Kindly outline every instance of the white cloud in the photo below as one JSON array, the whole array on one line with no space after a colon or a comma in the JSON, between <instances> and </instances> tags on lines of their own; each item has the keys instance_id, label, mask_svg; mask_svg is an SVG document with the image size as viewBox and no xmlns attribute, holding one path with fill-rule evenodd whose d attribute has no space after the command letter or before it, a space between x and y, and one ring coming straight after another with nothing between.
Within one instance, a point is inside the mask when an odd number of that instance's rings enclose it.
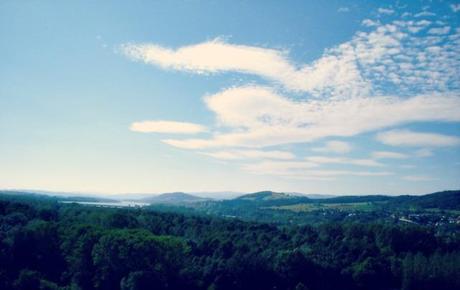
<instances>
[{"instance_id":1,"label":"white cloud","mask_svg":"<svg viewBox=\"0 0 460 290\"><path fill-rule=\"evenodd\" d=\"M429 29L428 32L429 34L442 35L449 33L449 32L451 28L450 26L446 26L442 27L438 27Z\"/></svg>"},{"instance_id":2,"label":"white cloud","mask_svg":"<svg viewBox=\"0 0 460 290\"><path fill-rule=\"evenodd\" d=\"M375 167L382 166L384 165L372 159L358 159L341 157L337 157L315 156L309 156L311 157L306 157L305 160L311 162L319 164L344 164L351 165L368 166Z\"/></svg>"},{"instance_id":3,"label":"white cloud","mask_svg":"<svg viewBox=\"0 0 460 290\"><path fill-rule=\"evenodd\" d=\"M276 175L280 174L284 175L318 166L316 163L301 161L263 161L263 162L251 164L247 164L242 167L245 171L252 173L261 174L271 174Z\"/></svg>"},{"instance_id":4,"label":"white cloud","mask_svg":"<svg viewBox=\"0 0 460 290\"><path fill-rule=\"evenodd\" d=\"M134 60L139 60L165 68L187 71L197 73L213 73L229 71L259 75L268 79L279 82L291 90L304 91L314 94L320 91L329 90L338 94L345 91L349 93L358 93L354 91L365 89L366 85L360 77L356 63L351 51L345 52L337 51L326 54L311 65L297 66L291 63L285 51L242 45L229 44L218 38L202 43L183 47L175 50L152 44L126 44L122 46L122 52Z\"/></svg>"},{"instance_id":5,"label":"white cloud","mask_svg":"<svg viewBox=\"0 0 460 290\"><path fill-rule=\"evenodd\" d=\"M281 175L287 178L305 180L333 180L337 177L344 176L349 176L372 177L379 177L392 175L395 173L384 171L362 171L340 170L310 170L300 173L294 173L285 175Z\"/></svg>"},{"instance_id":6,"label":"white cloud","mask_svg":"<svg viewBox=\"0 0 460 290\"><path fill-rule=\"evenodd\" d=\"M392 13L396 12L392 9L386 8L378 8L378 13L388 15L394 14Z\"/></svg>"},{"instance_id":7,"label":"white cloud","mask_svg":"<svg viewBox=\"0 0 460 290\"><path fill-rule=\"evenodd\" d=\"M402 153L387 151L376 151L372 153L372 157L376 159L404 159L410 157L407 155Z\"/></svg>"},{"instance_id":8,"label":"white cloud","mask_svg":"<svg viewBox=\"0 0 460 290\"><path fill-rule=\"evenodd\" d=\"M460 144L460 138L455 136L451 136L433 133L417 132L412 131L408 130L392 130L377 134L377 140L385 144L395 146L403 146L426 147L456 146Z\"/></svg>"},{"instance_id":9,"label":"white cloud","mask_svg":"<svg viewBox=\"0 0 460 290\"><path fill-rule=\"evenodd\" d=\"M200 73L236 72L257 75L280 84L290 90L306 92L309 97L324 98L349 98L357 96L386 95L397 94L403 96L460 90L460 59L456 56L460 55L460 30L434 27L431 21L413 18L396 20L385 24L369 19L363 20L363 25L372 25L372 30L368 32L357 32L351 40L326 50L320 58L308 64L295 64L288 56L288 51L245 45L230 44L219 38L209 41L173 49L153 44L122 44L122 51L131 58L164 68ZM431 29L431 33L447 32L444 34L426 34L418 33L424 29Z\"/></svg>"},{"instance_id":10,"label":"white cloud","mask_svg":"<svg viewBox=\"0 0 460 290\"><path fill-rule=\"evenodd\" d=\"M402 179L404 180L417 182L415 181L431 181L437 179L432 177L427 176L415 175L410 175L408 176L403 176Z\"/></svg>"},{"instance_id":11,"label":"white cloud","mask_svg":"<svg viewBox=\"0 0 460 290\"><path fill-rule=\"evenodd\" d=\"M242 159L258 159L262 158L271 159L294 159L295 155L290 152L284 151L280 151L276 150L272 151L250 150L231 150L229 151L207 152L203 152L202 154L213 157L219 159L229 160Z\"/></svg>"},{"instance_id":12,"label":"white cloud","mask_svg":"<svg viewBox=\"0 0 460 290\"><path fill-rule=\"evenodd\" d=\"M189 134L193 134L207 131L206 127L198 124L191 123L185 122L163 121L142 121L140 122L135 122L130 125L130 130L138 132L147 133L153 132L156 133L174 133Z\"/></svg>"},{"instance_id":13,"label":"white cloud","mask_svg":"<svg viewBox=\"0 0 460 290\"><path fill-rule=\"evenodd\" d=\"M361 24L364 26L368 27L372 27L380 25L380 22L378 21L373 20L369 19L364 19Z\"/></svg>"},{"instance_id":14,"label":"white cloud","mask_svg":"<svg viewBox=\"0 0 460 290\"><path fill-rule=\"evenodd\" d=\"M318 147L312 148L312 151L330 153L328 152L337 153L347 153L351 151L352 147L349 143L341 141L327 141L324 147Z\"/></svg>"},{"instance_id":15,"label":"white cloud","mask_svg":"<svg viewBox=\"0 0 460 290\"><path fill-rule=\"evenodd\" d=\"M410 164L404 164L399 166L402 168L409 169L415 168L417 166Z\"/></svg>"},{"instance_id":16,"label":"white cloud","mask_svg":"<svg viewBox=\"0 0 460 290\"><path fill-rule=\"evenodd\" d=\"M392 172L382 171L363 171L341 170L333 170L311 169L318 166L318 164L311 162L306 162L294 161L290 162L270 161L265 161L263 162L244 165L242 169L250 173L262 175L275 175L289 178L313 180L328 180L334 177L341 176L385 176L392 175Z\"/></svg>"},{"instance_id":17,"label":"white cloud","mask_svg":"<svg viewBox=\"0 0 460 290\"><path fill-rule=\"evenodd\" d=\"M350 12L350 8L346 7L340 7L337 11L340 13L345 13Z\"/></svg>"},{"instance_id":18,"label":"white cloud","mask_svg":"<svg viewBox=\"0 0 460 290\"><path fill-rule=\"evenodd\" d=\"M460 4L451 4L450 7L453 12L456 13L460 11Z\"/></svg>"},{"instance_id":19,"label":"white cloud","mask_svg":"<svg viewBox=\"0 0 460 290\"><path fill-rule=\"evenodd\" d=\"M309 174L313 176L383 176L394 175L392 174L394 173L385 171L386 172L378 171L361 171L339 170L312 170L307 172Z\"/></svg>"},{"instance_id":20,"label":"white cloud","mask_svg":"<svg viewBox=\"0 0 460 290\"><path fill-rule=\"evenodd\" d=\"M432 150L425 148L417 150L414 152L414 156L417 157L429 157L433 155L433 154Z\"/></svg>"},{"instance_id":21,"label":"white cloud","mask_svg":"<svg viewBox=\"0 0 460 290\"><path fill-rule=\"evenodd\" d=\"M251 87L240 87L228 89L216 94L205 97L205 101L209 109L215 113L220 126L232 128L231 132L223 133L215 133L210 139L167 139L162 142L178 147L191 149L204 148L237 146L250 147L261 147L292 143L305 143L331 136L349 137L362 133L409 122L428 121L460 121L460 114L458 110L460 106L460 98L455 96L419 96L407 99L391 97L356 98L345 100L324 100L294 101L279 95L268 87Z\"/></svg>"},{"instance_id":22,"label":"white cloud","mask_svg":"<svg viewBox=\"0 0 460 290\"><path fill-rule=\"evenodd\" d=\"M380 166L378 159L391 158L408 158L407 154L385 151L374 152L371 159L360 159L313 156L301 161L294 161L293 153L273 150L265 151L252 149L277 145L312 142L328 137L348 137L414 122L460 122L460 78L460 29L447 28L445 23L417 18L405 13L405 17L382 24L380 21L396 16L395 10L382 8L378 12L392 17L377 17L381 20L365 19L362 23L364 32L357 32L349 41L325 50L321 57L310 63L296 63L288 56L288 51L247 45L231 44L219 38L201 43L174 48L170 48L154 44L126 44L122 46L123 52L131 58L163 68L202 74L233 72L256 75L270 82L267 86L248 86L232 87L204 97L205 106L217 117L208 137L163 139L164 143L177 147L189 149L229 148L216 151L199 153L221 159L273 159L290 161L267 161L246 165L242 168L249 172L263 174L275 174L291 178L324 180L339 176L382 176L392 174L388 172L333 170L311 170L317 166L327 163L368 166ZM378 134L379 140L390 145L430 147L458 144L458 137L401 130L394 130ZM322 147L312 148L314 152L335 153L347 153L352 149L348 143L340 141L329 141ZM411 153L410 157L419 157L431 154L428 148ZM282 86L278 89L274 89L273 82ZM294 91L300 94L290 95Z\"/></svg>"},{"instance_id":23,"label":"white cloud","mask_svg":"<svg viewBox=\"0 0 460 290\"><path fill-rule=\"evenodd\" d=\"M414 17L418 17L416 18L420 17L429 16L434 16L437 14L427 11L423 11L421 12L420 12L414 15Z\"/></svg>"}]
</instances>

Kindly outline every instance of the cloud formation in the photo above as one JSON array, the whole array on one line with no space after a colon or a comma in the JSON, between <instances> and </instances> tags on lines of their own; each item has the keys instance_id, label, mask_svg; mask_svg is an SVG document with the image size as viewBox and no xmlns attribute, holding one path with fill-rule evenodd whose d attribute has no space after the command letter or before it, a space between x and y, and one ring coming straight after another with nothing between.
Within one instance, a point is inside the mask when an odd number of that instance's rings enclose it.
<instances>
[{"instance_id":1,"label":"cloud formation","mask_svg":"<svg viewBox=\"0 0 460 290\"><path fill-rule=\"evenodd\" d=\"M366 87L360 78L357 66L352 56L328 54L310 65L298 66L294 65L289 59L286 51L243 45L229 44L218 38L203 43L182 47L176 50L159 46L154 44L126 44L122 46L122 50L126 55L135 60L139 60L165 68L200 73L214 73L227 71L258 75L277 82L292 90L308 92L315 95L324 90L345 91L356 88L353 86Z\"/></svg>"},{"instance_id":2,"label":"cloud formation","mask_svg":"<svg viewBox=\"0 0 460 290\"><path fill-rule=\"evenodd\" d=\"M288 162L274 161L263 161L263 162L247 164L242 167L242 169L250 173L261 175L272 175L285 177L298 179L313 180L331 180L339 176L385 176L392 175L392 172L384 171L365 171L343 170L337 170L315 169L319 164L307 161L292 161Z\"/></svg>"},{"instance_id":3,"label":"cloud formation","mask_svg":"<svg viewBox=\"0 0 460 290\"><path fill-rule=\"evenodd\" d=\"M189 134L193 134L207 131L207 128L201 125L187 122L163 121L142 121L138 122L131 123L130 130L137 132L148 133L170 133Z\"/></svg>"},{"instance_id":4,"label":"cloud formation","mask_svg":"<svg viewBox=\"0 0 460 290\"><path fill-rule=\"evenodd\" d=\"M204 155L210 156L217 159L229 160L246 159L283 159L287 160L291 159L295 159L295 155L290 152L286 151L273 150L269 151L255 150L231 150L227 151L207 152L201 153Z\"/></svg>"},{"instance_id":5,"label":"cloud formation","mask_svg":"<svg viewBox=\"0 0 460 290\"><path fill-rule=\"evenodd\" d=\"M302 143L311 142L328 136L347 137L409 122L432 121L460 121L460 114L458 110L460 106L460 97L435 95L429 96L420 96L404 99L393 97L354 98L343 100L318 100L294 101L277 93L268 87L249 86L228 89L216 94L205 97L205 102L209 109L215 114L219 125L234 129L228 133L215 133L211 138L201 139L167 139L162 141L173 146L188 149L196 149L237 146L250 147L262 147L292 143Z\"/></svg>"},{"instance_id":6,"label":"cloud formation","mask_svg":"<svg viewBox=\"0 0 460 290\"><path fill-rule=\"evenodd\" d=\"M271 175L285 178L301 180L330 181L342 176L377 177L394 175L393 173L388 171L366 171L344 170L314 169L315 166L308 163L296 162L292 162L288 163L284 162L261 162L259 163L245 165L242 169L251 174L264 175Z\"/></svg>"},{"instance_id":7,"label":"cloud formation","mask_svg":"<svg viewBox=\"0 0 460 290\"><path fill-rule=\"evenodd\" d=\"M228 72L260 76L266 85L253 84L227 88L203 97L204 104L215 117L215 124L209 130L209 136L193 138L179 137L161 139L165 143L182 149L199 149L201 154L224 160L249 160L259 159L263 161L243 165L244 171L262 174L276 174L292 178L309 179L329 179L340 175L359 176L383 176L393 174L386 171L321 170L315 168L328 164L339 164L375 167L382 166L385 159L400 159L431 156L433 147L456 146L460 144L459 137L397 129L378 133L375 139L386 145L421 147L411 155L390 151L375 151L370 154L371 158L357 158L322 156L298 157L289 151L268 149L266 147L315 142L327 138L345 138L417 122L460 122L460 29L441 20L436 21L434 14L426 10L415 14L405 13L398 19L399 12L391 7L378 9L377 19L366 19L362 21L363 31L356 32L350 40L325 50L321 57L309 63L296 63L289 56L289 51L255 46L229 43L221 38L175 48L168 47L153 43L129 43L122 46L123 53L132 59L165 69L182 71L198 74L212 74ZM133 124L133 128L141 132L154 132L197 133L207 131L204 126L182 122L177 128L142 122ZM320 147L316 145L310 150L321 153L348 154L353 148L348 142L332 140ZM456 12L457 6L451 5L452 10ZM185 130L184 123L192 126Z\"/></svg>"},{"instance_id":8,"label":"cloud formation","mask_svg":"<svg viewBox=\"0 0 460 290\"><path fill-rule=\"evenodd\" d=\"M385 144L393 146L400 146L423 147L434 147L453 146L460 145L460 138L455 136L451 136L434 133L419 132L415 132L410 130L391 130L377 134L377 140Z\"/></svg>"},{"instance_id":9,"label":"cloud formation","mask_svg":"<svg viewBox=\"0 0 460 290\"><path fill-rule=\"evenodd\" d=\"M451 4L450 7L454 13L456 13L460 11L460 4Z\"/></svg>"},{"instance_id":10,"label":"cloud formation","mask_svg":"<svg viewBox=\"0 0 460 290\"><path fill-rule=\"evenodd\" d=\"M319 164L340 164L355 165L364 166L377 167L382 166L384 165L372 159L358 159L341 157L337 157L315 156L311 156L304 159L308 161Z\"/></svg>"},{"instance_id":11,"label":"cloud formation","mask_svg":"<svg viewBox=\"0 0 460 290\"><path fill-rule=\"evenodd\" d=\"M296 64L289 58L288 51L246 45L230 44L220 38L174 49L154 44L123 44L122 49L124 54L133 59L164 68L197 73L235 72L256 75L283 85L285 89L307 93L307 97L324 98L348 98L358 96L390 95L395 93L412 96L436 92L446 92L460 89L460 81L457 77L460 73L460 28L453 29L442 22L429 20L423 18L397 19L383 25L377 20L365 19L362 24L372 30L357 32L351 40L326 50L321 57L309 64ZM380 13L390 13L390 9L380 9Z\"/></svg>"},{"instance_id":12,"label":"cloud formation","mask_svg":"<svg viewBox=\"0 0 460 290\"><path fill-rule=\"evenodd\" d=\"M421 181L432 181L437 179L429 176L413 175L409 175L407 176L403 176L402 179L408 181L418 182Z\"/></svg>"},{"instance_id":13,"label":"cloud formation","mask_svg":"<svg viewBox=\"0 0 460 290\"><path fill-rule=\"evenodd\" d=\"M388 8L378 8L378 13L388 15L394 14L392 13L396 12L392 9Z\"/></svg>"},{"instance_id":14,"label":"cloud formation","mask_svg":"<svg viewBox=\"0 0 460 290\"><path fill-rule=\"evenodd\" d=\"M372 153L372 157L376 159L404 159L409 157L408 155L401 153L389 151L376 151Z\"/></svg>"},{"instance_id":15,"label":"cloud formation","mask_svg":"<svg viewBox=\"0 0 460 290\"><path fill-rule=\"evenodd\" d=\"M327 141L323 147L316 147L312 148L312 151L316 152L329 153L347 153L351 151L352 147L349 143L341 141Z\"/></svg>"}]
</instances>

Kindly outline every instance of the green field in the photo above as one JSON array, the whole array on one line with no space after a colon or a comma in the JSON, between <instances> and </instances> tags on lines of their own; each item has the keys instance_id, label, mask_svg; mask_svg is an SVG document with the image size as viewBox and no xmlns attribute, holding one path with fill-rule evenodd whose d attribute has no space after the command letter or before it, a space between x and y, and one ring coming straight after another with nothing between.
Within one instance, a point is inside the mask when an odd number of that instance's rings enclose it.
<instances>
[{"instance_id":1,"label":"green field","mask_svg":"<svg viewBox=\"0 0 460 290\"><path fill-rule=\"evenodd\" d=\"M367 202L357 202L355 203L306 203L290 205L279 206L269 207L270 209L283 210L287 210L295 212L311 212L317 210L334 209L344 211L370 211L375 208L375 204Z\"/></svg>"}]
</instances>

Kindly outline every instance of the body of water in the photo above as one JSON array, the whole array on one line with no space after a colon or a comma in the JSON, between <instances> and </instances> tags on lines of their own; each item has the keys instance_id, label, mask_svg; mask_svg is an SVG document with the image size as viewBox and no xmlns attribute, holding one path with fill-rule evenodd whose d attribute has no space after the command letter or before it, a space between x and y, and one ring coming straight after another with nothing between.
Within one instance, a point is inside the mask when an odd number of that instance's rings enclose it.
<instances>
[{"instance_id":1,"label":"body of water","mask_svg":"<svg viewBox=\"0 0 460 290\"><path fill-rule=\"evenodd\" d=\"M141 207L149 205L149 203L139 202L130 201L110 202L95 202L75 201L62 201L62 203L75 203L85 205L97 206L102 207Z\"/></svg>"}]
</instances>

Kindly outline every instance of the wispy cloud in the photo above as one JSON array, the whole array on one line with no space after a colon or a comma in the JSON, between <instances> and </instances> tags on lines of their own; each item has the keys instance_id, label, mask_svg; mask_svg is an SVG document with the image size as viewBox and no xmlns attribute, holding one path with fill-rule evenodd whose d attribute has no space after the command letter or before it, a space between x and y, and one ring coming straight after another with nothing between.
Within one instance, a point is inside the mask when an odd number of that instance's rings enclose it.
<instances>
[{"instance_id":1,"label":"wispy cloud","mask_svg":"<svg viewBox=\"0 0 460 290\"><path fill-rule=\"evenodd\" d=\"M384 165L372 159L358 159L341 157L337 157L315 156L309 156L311 157L306 157L305 160L311 162L319 164L340 164L355 165L364 166L377 167L382 166Z\"/></svg>"},{"instance_id":2,"label":"wispy cloud","mask_svg":"<svg viewBox=\"0 0 460 290\"><path fill-rule=\"evenodd\" d=\"M432 12L427 11L423 11L421 12L420 12L414 15L414 17L426 17L435 16L436 14Z\"/></svg>"},{"instance_id":3,"label":"wispy cloud","mask_svg":"<svg viewBox=\"0 0 460 290\"><path fill-rule=\"evenodd\" d=\"M450 26L446 26L442 27L438 27L429 29L428 32L429 34L442 35L449 33L449 32L451 28Z\"/></svg>"},{"instance_id":4,"label":"wispy cloud","mask_svg":"<svg viewBox=\"0 0 460 290\"><path fill-rule=\"evenodd\" d=\"M348 177L352 176L365 177L376 177L389 176L394 174L393 172L383 171L363 171L341 170L311 170L300 173L289 174L282 176L290 179L307 180L334 180L338 177Z\"/></svg>"},{"instance_id":5,"label":"wispy cloud","mask_svg":"<svg viewBox=\"0 0 460 290\"><path fill-rule=\"evenodd\" d=\"M460 88L460 61L457 57L460 53L460 29L448 30L447 26L441 27L425 19L410 18L403 20L399 19L383 24L371 19L366 20L362 23L371 26L372 30L365 32L357 32L351 40L326 50L321 57L309 64L296 64L289 58L288 51L245 45L230 44L220 38L175 49L153 44L124 44L121 49L128 57L164 68L199 73L237 72L247 74L253 74L278 83L290 90L306 92L315 97L322 98L347 98L358 96L386 95L391 94L413 95L447 91ZM419 33L423 29L430 30L433 34Z\"/></svg>"},{"instance_id":6,"label":"wispy cloud","mask_svg":"<svg viewBox=\"0 0 460 290\"><path fill-rule=\"evenodd\" d=\"M376 152L372 152L372 157L376 159L404 159L409 157L408 155L401 153L389 151L374 151Z\"/></svg>"},{"instance_id":7,"label":"wispy cloud","mask_svg":"<svg viewBox=\"0 0 460 290\"><path fill-rule=\"evenodd\" d=\"M378 8L378 13L388 15L394 14L392 13L396 12L392 9L388 8Z\"/></svg>"},{"instance_id":8,"label":"wispy cloud","mask_svg":"<svg viewBox=\"0 0 460 290\"><path fill-rule=\"evenodd\" d=\"M289 159L295 159L295 155L290 152L285 151L273 150L269 151L255 150L231 150L227 151L207 152L201 153L214 158L227 160L246 159L284 159L288 160Z\"/></svg>"},{"instance_id":9,"label":"wispy cloud","mask_svg":"<svg viewBox=\"0 0 460 290\"><path fill-rule=\"evenodd\" d=\"M262 159L262 162L243 165L245 171L264 174L277 174L294 178L330 178L343 175L358 176L385 176L392 172L311 170L328 163L367 166L382 166L382 159L399 159L428 156L433 153L427 148L459 145L459 137L405 130L392 130L377 134L377 140L387 145L424 147L414 153L406 154L390 151L375 151L368 159L322 156L311 156L298 162L292 152L260 149L265 147L289 144L315 142L324 138L345 138L416 122L460 122L460 78L460 29L429 17L433 14L426 10L414 16L409 12L398 18L399 13L391 8L379 8L377 19L366 19L362 21L363 31L357 32L350 40L325 50L320 57L309 63L297 63L290 58L288 50L229 43L221 38L174 48L155 44L124 44L121 51L129 57L161 68L200 74L212 74L230 72L260 76L266 85L245 85L227 88L203 97L204 104L215 117L216 121L209 129L209 136L193 138L187 137L162 139L164 143L180 148L207 150L199 153L220 159L235 160ZM327 141L323 146L316 145L311 150L315 152L343 154L351 151L352 147L347 141ZM137 131L147 132L167 132L153 125ZM197 128L176 133L196 133L206 131L201 125L193 124ZM215 148L222 148L217 151L207 151Z\"/></svg>"},{"instance_id":10,"label":"wispy cloud","mask_svg":"<svg viewBox=\"0 0 460 290\"><path fill-rule=\"evenodd\" d=\"M453 12L456 13L460 11L460 4L451 4L450 7Z\"/></svg>"},{"instance_id":11,"label":"wispy cloud","mask_svg":"<svg viewBox=\"0 0 460 290\"><path fill-rule=\"evenodd\" d=\"M262 162L244 165L242 169L253 174L266 175L274 175L298 179L323 180L331 179L331 178L339 176L385 176L392 175L392 172L384 171L364 171L342 170L313 169L319 165L313 162L303 161L282 162L280 161L265 161Z\"/></svg>"},{"instance_id":12,"label":"wispy cloud","mask_svg":"<svg viewBox=\"0 0 460 290\"><path fill-rule=\"evenodd\" d=\"M433 154L432 150L431 150L427 148L423 148L418 150L417 150L414 152L414 156L419 157L429 157L433 155Z\"/></svg>"},{"instance_id":13,"label":"wispy cloud","mask_svg":"<svg viewBox=\"0 0 460 290\"><path fill-rule=\"evenodd\" d=\"M172 133L189 134L193 134L207 131L207 127L197 124L185 122L165 121L141 121L139 122L135 122L130 125L130 130L137 132L148 133Z\"/></svg>"},{"instance_id":14,"label":"wispy cloud","mask_svg":"<svg viewBox=\"0 0 460 290\"><path fill-rule=\"evenodd\" d=\"M210 110L215 113L220 126L234 129L227 133L215 133L210 139L167 139L162 142L178 147L192 149L235 146L254 147L262 147L282 144L311 142L325 137L332 136L350 137L358 134L404 123L422 121L460 121L460 114L457 109L460 105L460 98L453 96L420 96L407 99L403 99L392 97L357 98L345 100L328 100L294 101L278 94L268 87L259 87L252 86L227 89L219 93L205 97L205 102Z\"/></svg>"},{"instance_id":15,"label":"wispy cloud","mask_svg":"<svg viewBox=\"0 0 460 290\"><path fill-rule=\"evenodd\" d=\"M380 25L380 22L377 20L365 19L360 23L364 26L368 27L372 27Z\"/></svg>"},{"instance_id":16,"label":"wispy cloud","mask_svg":"<svg viewBox=\"0 0 460 290\"><path fill-rule=\"evenodd\" d=\"M455 136L444 135L435 133L416 132L409 130L393 130L385 132L379 133L376 139L385 144L395 146L402 146L425 147L432 147L453 146L460 145L460 138Z\"/></svg>"},{"instance_id":17,"label":"wispy cloud","mask_svg":"<svg viewBox=\"0 0 460 290\"><path fill-rule=\"evenodd\" d=\"M329 153L347 153L351 151L352 150L352 146L347 142L339 141L327 141L323 147L316 147L312 148L312 151L318 152Z\"/></svg>"},{"instance_id":18,"label":"wispy cloud","mask_svg":"<svg viewBox=\"0 0 460 290\"><path fill-rule=\"evenodd\" d=\"M436 178L428 176L416 175L409 175L407 176L403 176L402 179L408 181L412 181L416 182L421 181L429 181L436 180Z\"/></svg>"},{"instance_id":19,"label":"wispy cloud","mask_svg":"<svg viewBox=\"0 0 460 290\"><path fill-rule=\"evenodd\" d=\"M310 65L296 66L288 59L287 51L283 51L252 46L230 44L225 42L221 38L206 42L174 49L167 48L153 44L126 44L122 46L122 51L130 58L169 69L173 69L199 73L213 73L229 71L259 75L268 79L279 82L289 89L314 93L327 89L337 91L345 91L353 89L357 86L361 89L366 86L362 81L352 55L348 56L340 52L328 54Z\"/></svg>"},{"instance_id":20,"label":"wispy cloud","mask_svg":"<svg viewBox=\"0 0 460 290\"><path fill-rule=\"evenodd\" d=\"M242 167L245 171L258 174L264 174L279 175L277 174L288 175L303 170L312 168L318 166L318 164L312 162L300 161L264 161L257 163L247 164Z\"/></svg>"},{"instance_id":21,"label":"wispy cloud","mask_svg":"<svg viewBox=\"0 0 460 290\"><path fill-rule=\"evenodd\" d=\"M341 7L336 10L340 13L345 13L350 12L350 8L348 7Z\"/></svg>"}]
</instances>

